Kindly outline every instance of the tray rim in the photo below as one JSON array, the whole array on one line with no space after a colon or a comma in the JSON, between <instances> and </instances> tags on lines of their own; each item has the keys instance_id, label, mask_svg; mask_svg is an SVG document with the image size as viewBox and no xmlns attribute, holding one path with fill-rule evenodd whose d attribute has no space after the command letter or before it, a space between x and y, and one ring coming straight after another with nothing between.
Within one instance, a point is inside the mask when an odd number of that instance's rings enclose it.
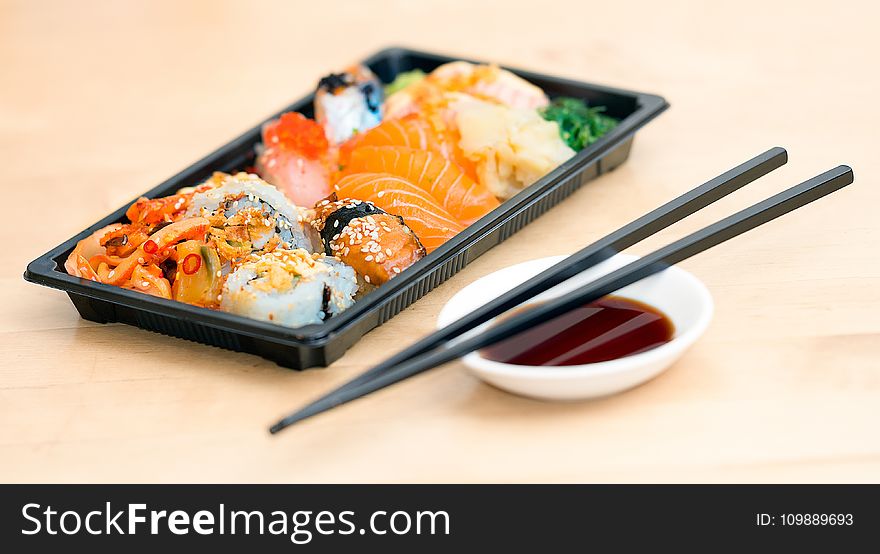
<instances>
[{"instance_id":1,"label":"tray rim","mask_svg":"<svg viewBox=\"0 0 880 554\"><path fill-rule=\"evenodd\" d=\"M131 203L126 204L38 257L28 264L23 276L26 281L161 316L183 319L198 318L197 323L225 331L269 341L313 347L323 347L337 335L406 292L412 282L440 267L448 260L465 252L468 247L532 206L571 176L592 164L630 138L636 131L668 108L669 104L662 96L590 83L502 65L502 67L530 80L550 80L559 84L633 98L637 108L619 123L616 128L580 152L479 220L473 223L432 253L406 270L407 279L393 279L359 300L348 310L324 323L295 328L225 312L190 305L72 276L61 270L53 259L74 248L76 243L102 227L119 220ZM199 167L216 163L226 154L252 141L251 135L267 121L276 118L282 113L311 104L314 94L309 93L283 108L140 195L151 198L160 194L172 183L184 180ZM388 46L368 56L360 63L373 64L383 59L410 55L435 59L441 63L456 60L487 63L462 56L451 56L400 46Z\"/></svg>"}]
</instances>

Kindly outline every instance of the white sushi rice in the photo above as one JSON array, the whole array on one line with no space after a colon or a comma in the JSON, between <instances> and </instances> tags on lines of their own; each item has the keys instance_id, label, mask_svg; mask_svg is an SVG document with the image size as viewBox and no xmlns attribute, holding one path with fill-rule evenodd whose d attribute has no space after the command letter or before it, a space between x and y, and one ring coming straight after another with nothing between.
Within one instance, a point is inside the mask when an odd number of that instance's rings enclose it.
<instances>
[{"instance_id":1,"label":"white sushi rice","mask_svg":"<svg viewBox=\"0 0 880 554\"><path fill-rule=\"evenodd\" d=\"M322 115L322 123L328 138L334 144L342 144L357 132L363 132L377 126L382 120L377 114L370 112L366 105L363 93L354 85L337 94L322 93L317 95L316 101L319 105Z\"/></svg>"},{"instance_id":2,"label":"white sushi rice","mask_svg":"<svg viewBox=\"0 0 880 554\"><path fill-rule=\"evenodd\" d=\"M301 249L291 250L279 250L269 253L251 256L231 274L224 285L220 309L252 318L270 321L292 327L321 323L328 317L338 314L352 305L358 288L356 275L353 269L335 258L322 255L313 255Z\"/></svg>"}]
</instances>

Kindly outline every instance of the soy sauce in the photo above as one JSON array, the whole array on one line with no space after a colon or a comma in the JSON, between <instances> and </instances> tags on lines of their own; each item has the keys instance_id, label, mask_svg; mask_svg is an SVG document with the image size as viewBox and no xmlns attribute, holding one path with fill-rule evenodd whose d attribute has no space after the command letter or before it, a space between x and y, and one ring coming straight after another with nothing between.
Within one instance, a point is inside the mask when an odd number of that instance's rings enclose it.
<instances>
[{"instance_id":1,"label":"soy sauce","mask_svg":"<svg viewBox=\"0 0 880 554\"><path fill-rule=\"evenodd\" d=\"M600 362L640 353L670 341L674 333L674 327L670 319L656 308L631 299L615 296L607 296L481 350L480 355L487 359L510 364L538 366L566 366ZM519 308L525 310L532 309L533 305Z\"/></svg>"}]
</instances>

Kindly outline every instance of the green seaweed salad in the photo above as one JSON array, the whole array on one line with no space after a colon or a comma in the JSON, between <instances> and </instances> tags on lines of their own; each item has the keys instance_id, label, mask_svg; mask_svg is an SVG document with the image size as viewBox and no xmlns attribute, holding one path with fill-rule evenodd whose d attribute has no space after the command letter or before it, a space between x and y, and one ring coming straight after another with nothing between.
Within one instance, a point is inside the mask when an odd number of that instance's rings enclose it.
<instances>
[{"instance_id":1,"label":"green seaweed salad","mask_svg":"<svg viewBox=\"0 0 880 554\"><path fill-rule=\"evenodd\" d=\"M617 119L604 114L605 106L589 107L586 102L580 99L567 97L557 97L547 106L542 108L538 111L545 120L558 122L561 138L576 152L592 144L619 124Z\"/></svg>"}]
</instances>

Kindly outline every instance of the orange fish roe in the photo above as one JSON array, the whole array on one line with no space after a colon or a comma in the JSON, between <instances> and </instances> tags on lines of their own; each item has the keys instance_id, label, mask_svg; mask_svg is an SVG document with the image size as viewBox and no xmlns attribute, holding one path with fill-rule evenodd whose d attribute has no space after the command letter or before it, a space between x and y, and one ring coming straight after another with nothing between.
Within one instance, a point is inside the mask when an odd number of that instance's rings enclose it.
<instances>
[{"instance_id":1,"label":"orange fish roe","mask_svg":"<svg viewBox=\"0 0 880 554\"><path fill-rule=\"evenodd\" d=\"M289 112L281 115L279 119L266 125L263 130L263 139L266 147L277 147L287 150L295 151L310 159L318 159L324 156L329 148L329 144L321 125L297 112Z\"/></svg>"}]
</instances>

